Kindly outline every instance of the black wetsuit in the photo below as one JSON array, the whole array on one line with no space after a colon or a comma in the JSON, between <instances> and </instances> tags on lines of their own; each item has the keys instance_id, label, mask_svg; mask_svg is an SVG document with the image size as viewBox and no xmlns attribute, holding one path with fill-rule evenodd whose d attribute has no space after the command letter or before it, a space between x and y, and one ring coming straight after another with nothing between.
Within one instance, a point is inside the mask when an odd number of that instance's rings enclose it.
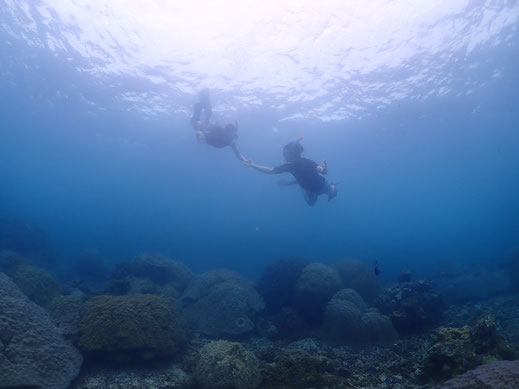
<instances>
[{"instance_id":1,"label":"black wetsuit","mask_svg":"<svg viewBox=\"0 0 519 389\"><path fill-rule=\"evenodd\" d=\"M308 192L318 194L326 192L325 178L318 173L317 168L318 166L316 162L305 158L300 158L292 162L291 162L278 166L274 168L274 173L278 174L287 172L292 174L301 188Z\"/></svg>"},{"instance_id":2,"label":"black wetsuit","mask_svg":"<svg viewBox=\"0 0 519 389\"><path fill-rule=\"evenodd\" d=\"M221 127L216 125L211 125L206 131L202 130L204 133L205 138L205 142L210 145L217 148L223 148L231 145L233 141L237 138L237 132L236 127L232 126Z\"/></svg>"},{"instance_id":3,"label":"black wetsuit","mask_svg":"<svg viewBox=\"0 0 519 389\"><path fill-rule=\"evenodd\" d=\"M233 141L237 138L237 130L236 126L229 125L225 127L221 127L213 124L208 124L207 126L203 125L198 129L204 133L205 143L217 148L223 148L231 145ZM212 108L209 102L199 102L194 105L194 112L192 118L192 124L200 121L203 109L205 116L205 120L208 122L212 114Z\"/></svg>"}]
</instances>

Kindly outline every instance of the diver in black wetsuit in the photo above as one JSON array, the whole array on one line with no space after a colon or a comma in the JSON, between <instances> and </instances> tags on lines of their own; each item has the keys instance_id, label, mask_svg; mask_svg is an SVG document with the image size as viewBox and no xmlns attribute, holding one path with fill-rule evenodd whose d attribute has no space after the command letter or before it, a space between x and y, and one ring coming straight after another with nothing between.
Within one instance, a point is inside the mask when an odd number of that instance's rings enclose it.
<instances>
[{"instance_id":1,"label":"diver in black wetsuit","mask_svg":"<svg viewBox=\"0 0 519 389\"><path fill-rule=\"evenodd\" d=\"M230 146L238 159L245 163L250 162L239 151L236 146L237 132L237 124L228 124L224 127L209 122L212 113L212 109L210 101L209 90L204 88L200 93L199 96L200 101L194 105L194 111L191 119L191 123L196 132L197 140L201 143L206 143L217 148L223 148L227 146ZM204 122L201 121L202 111L204 112Z\"/></svg>"},{"instance_id":2,"label":"diver in black wetsuit","mask_svg":"<svg viewBox=\"0 0 519 389\"><path fill-rule=\"evenodd\" d=\"M284 181L279 183L283 185L289 185L298 184L302 189L304 198L309 205L313 206L317 200L320 194L328 194L328 202L337 195L337 189L335 184L331 184L323 177L327 172L327 164L325 160L321 166L311 160L300 157L304 149L300 143L301 137L295 142L291 142L284 146L283 153L285 159L287 163L273 168L254 164L252 161L248 162L244 162L245 165L250 166L262 172L269 174L291 173L294 177L296 181Z\"/></svg>"}]
</instances>

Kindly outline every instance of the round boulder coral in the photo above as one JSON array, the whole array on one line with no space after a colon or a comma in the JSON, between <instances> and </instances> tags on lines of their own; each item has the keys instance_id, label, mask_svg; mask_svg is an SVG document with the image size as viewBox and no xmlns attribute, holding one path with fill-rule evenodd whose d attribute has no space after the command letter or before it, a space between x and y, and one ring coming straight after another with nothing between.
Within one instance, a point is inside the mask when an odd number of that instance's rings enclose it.
<instances>
[{"instance_id":1,"label":"round boulder coral","mask_svg":"<svg viewBox=\"0 0 519 389\"><path fill-rule=\"evenodd\" d=\"M324 326L326 337L334 341L338 341L353 340L357 335L357 328L364 311L366 310L366 306L360 295L352 289L342 289L334 295L327 305L324 318Z\"/></svg>"},{"instance_id":2,"label":"round boulder coral","mask_svg":"<svg viewBox=\"0 0 519 389\"><path fill-rule=\"evenodd\" d=\"M378 300L377 307L385 314L389 316L397 330L402 335L414 332L421 331L429 326L433 325L440 319L444 306L441 296L434 291L432 285L425 281L413 281L396 284L385 290Z\"/></svg>"},{"instance_id":3,"label":"round boulder coral","mask_svg":"<svg viewBox=\"0 0 519 389\"><path fill-rule=\"evenodd\" d=\"M327 305L324 320L324 334L326 339L339 343L345 343L352 345L359 346L392 342L397 338L396 332L390 320L387 316L380 314L377 310L372 308L368 309L361 296L354 289L343 289L336 293Z\"/></svg>"},{"instance_id":4,"label":"round boulder coral","mask_svg":"<svg viewBox=\"0 0 519 389\"><path fill-rule=\"evenodd\" d=\"M342 281L344 287L353 289L359 293L366 302L370 303L374 302L380 293L380 285L375 275L373 270L364 263L354 259L343 259L335 264L334 267L341 277Z\"/></svg>"},{"instance_id":5,"label":"round boulder coral","mask_svg":"<svg viewBox=\"0 0 519 389\"><path fill-rule=\"evenodd\" d=\"M266 267L257 285L257 289L263 297L266 305L266 312L276 314L284 307L290 305L295 284L300 276L302 271L311 261L300 258L290 257L276 261Z\"/></svg>"},{"instance_id":6,"label":"round boulder coral","mask_svg":"<svg viewBox=\"0 0 519 389\"><path fill-rule=\"evenodd\" d=\"M341 289L341 280L339 274L332 268L320 263L311 263L304 268L294 288L294 304L299 313L311 324L319 324L322 320L326 305L335 292Z\"/></svg>"},{"instance_id":7,"label":"round boulder coral","mask_svg":"<svg viewBox=\"0 0 519 389\"><path fill-rule=\"evenodd\" d=\"M63 335L67 337L75 337L79 331L79 323L80 315L83 305L83 296L80 294L73 294L75 295L59 296L52 299L46 307L58 328L62 331Z\"/></svg>"},{"instance_id":8,"label":"round boulder coral","mask_svg":"<svg viewBox=\"0 0 519 389\"><path fill-rule=\"evenodd\" d=\"M177 353L186 340L186 327L184 322L171 304L161 297L153 295L109 296L104 295L93 298L86 303L79 325L80 334L79 345L81 349L112 361L125 362L132 360L148 360Z\"/></svg>"},{"instance_id":9,"label":"round boulder coral","mask_svg":"<svg viewBox=\"0 0 519 389\"><path fill-rule=\"evenodd\" d=\"M220 340L211 342L203 347L200 352L200 358L196 367L195 374L195 380L199 388L204 389L255 389L260 385L262 378L261 378L259 361L252 353L248 351L239 343Z\"/></svg>"},{"instance_id":10,"label":"round boulder coral","mask_svg":"<svg viewBox=\"0 0 519 389\"><path fill-rule=\"evenodd\" d=\"M14 268L11 272L7 273L12 280L30 300L41 306L45 306L47 304L55 297L59 295L61 291L60 287L49 273L42 269L31 265L24 264Z\"/></svg>"},{"instance_id":11,"label":"round boulder coral","mask_svg":"<svg viewBox=\"0 0 519 389\"><path fill-rule=\"evenodd\" d=\"M256 313L264 308L264 302L251 283L237 273L227 270L220 269L207 272L195 278L186 289L181 299L184 315L193 329L207 336L236 338L251 335L255 329Z\"/></svg>"},{"instance_id":12,"label":"round boulder coral","mask_svg":"<svg viewBox=\"0 0 519 389\"><path fill-rule=\"evenodd\" d=\"M369 308L362 316L360 321L358 341L363 344L386 344L394 341L399 337L389 317L383 315L374 308Z\"/></svg>"},{"instance_id":13,"label":"round boulder coral","mask_svg":"<svg viewBox=\"0 0 519 389\"><path fill-rule=\"evenodd\" d=\"M114 279L123 279L126 277L132 277L145 278L150 280L154 283L160 285L169 284L181 293L191 280L193 278L193 274L189 268L181 262L173 260L163 255L139 255L129 262L120 264L114 274Z\"/></svg>"}]
</instances>

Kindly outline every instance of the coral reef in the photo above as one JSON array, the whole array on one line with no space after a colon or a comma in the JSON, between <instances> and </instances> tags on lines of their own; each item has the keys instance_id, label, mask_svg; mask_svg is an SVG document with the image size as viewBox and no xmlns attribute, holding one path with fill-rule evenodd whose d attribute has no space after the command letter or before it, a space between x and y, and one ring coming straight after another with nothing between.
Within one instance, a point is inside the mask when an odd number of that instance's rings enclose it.
<instances>
[{"instance_id":1,"label":"coral reef","mask_svg":"<svg viewBox=\"0 0 519 389\"><path fill-rule=\"evenodd\" d=\"M413 277L412 274L411 270L405 269L407 270L402 270L399 274L397 278L397 282L400 283L411 282Z\"/></svg>"},{"instance_id":2,"label":"coral reef","mask_svg":"<svg viewBox=\"0 0 519 389\"><path fill-rule=\"evenodd\" d=\"M334 267L341 277L342 281L343 287L353 289L362 296L365 301L371 304L376 300L380 293L381 289L380 285L372 269L362 262L354 259L344 259L334 264Z\"/></svg>"},{"instance_id":3,"label":"coral reef","mask_svg":"<svg viewBox=\"0 0 519 389\"><path fill-rule=\"evenodd\" d=\"M216 337L228 337L233 338L251 334L255 327L255 314L264 308L263 301L250 282L234 272L226 270L215 270L203 274L195 278L186 289L181 299L184 314L190 325L197 331L205 335Z\"/></svg>"},{"instance_id":4,"label":"coral reef","mask_svg":"<svg viewBox=\"0 0 519 389\"><path fill-rule=\"evenodd\" d=\"M442 300L440 295L434 292L431 284L425 281L412 281L396 284L385 290L378 300L377 305L381 312L389 316L398 332L403 335L422 330L437 323L441 317L444 307Z\"/></svg>"},{"instance_id":5,"label":"coral reef","mask_svg":"<svg viewBox=\"0 0 519 389\"><path fill-rule=\"evenodd\" d=\"M320 263L311 263L304 268L294 287L294 306L304 319L313 325L317 325L321 323L324 313L326 305L330 299L341 287L341 279L338 273L332 268Z\"/></svg>"},{"instance_id":6,"label":"coral reef","mask_svg":"<svg viewBox=\"0 0 519 389\"><path fill-rule=\"evenodd\" d=\"M258 387L261 382L260 365L256 357L245 349L240 343L219 340L211 342L203 347L200 352L200 357L194 375L197 386L202 389L254 389Z\"/></svg>"},{"instance_id":7,"label":"coral reef","mask_svg":"<svg viewBox=\"0 0 519 389\"><path fill-rule=\"evenodd\" d=\"M61 288L49 273L44 270L27 264L24 264L13 268L8 274L12 280L23 292L29 299L39 305L44 306L49 303L52 299L60 294Z\"/></svg>"},{"instance_id":8,"label":"coral reef","mask_svg":"<svg viewBox=\"0 0 519 389\"><path fill-rule=\"evenodd\" d=\"M495 319L492 317L487 317L479 320L473 328L466 326L459 328L440 327L435 333L435 342L430 349L425 362L424 369L433 380L439 381L451 378L468 370L473 368L486 361L498 359L513 359L515 356L513 350L508 346L503 338L498 334Z\"/></svg>"},{"instance_id":9,"label":"coral reef","mask_svg":"<svg viewBox=\"0 0 519 389\"><path fill-rule=\"evenodd\" d=\"M189 376L181 369L174 365L171 366L150 368L142 366L134 366L130 369L126 370L117 369L112 367L91 369L85 371L73 385L71 389L172 389L185 389L189 387Z\"/></svg>"},{"instance_id":10,"label":"coral reef","mask_svg":"<svg viewBox=\"0 0 519 389\"><path fill-rule=\"evenodd\" d=\"M40 228L21 219L8 219L0 218L0 249L12 250L32 259L35 264L47 267L54 265L52 251L52 246L49 238L46 232Z\"/></svg>"},{"instance_id":11,"label":"coral reef","mask_svg":"<svg viewBox=\"0 0 519 389\"><path fill-rule=\"evenodd\" d=\"M153 294L161 296L171 302L175 302L180 294L194 277L191 271L181 262L172 260L166 256L160 255L141 255L136 257L130 262L119 264L109 283L105 293L115 295Z\"/></svg>"},{"instance_id":12,"label":"coral reef","mask_svg":"<svg viewBox=\"0 0 519 389\"><path fill-rule=\"evenodd\" d=\"M436 381L442 381L453 377L477 366L479 361L471 342L470 331L470 327L465 326L461 328L455 328L441 327L436 332L436 341L430 349L426 358L424 368L430 378Z\"/></svg>"},{"instance_id":13,"label":"coral reef","mask_svg":"<svg viewBox=\"0 0 519 389\"><path fill-rule=\"evenodd\" d=\"M361 296L354 289L342 289L334 295L327 305L324 318L323 334L325 338L335 343L343 343L351 345L382 344L394 341L397 337L396 331L388 317L380 314L376 309L368 309Z\"/></svg>"},{"instance_id":14,"label":"coral reef","mask_svg":"<svg viewBox=\"0 0 519 389\"><path fill-rule=\"evenodd\" d=\"M508 278L508 286L511 292L519 292L519 249L515 249L506 254L502 262L501 266L505 273Z\"/></svg>"},{"instance_id":15,"label":"coral reef","mask_svg":"<svg viewBox=\"0 0 519 389\"><path fill-rule=\"evenodd\" d=\"M273 321L276 327L276 332L279 338L290 341L303 338L310 336L311 328L295 309L290 307L285 307L276 315L274 316Z\"/></svg>"},{"instance_id":16,"label":"coral reef","mask_svg":"<svg viewBox=\"0 0 519 389\"><path fill-rule=\"evenodd\" d=\"M127 277L150 279L154 284L163 285L167 284L171 286L181 293L193 278L193 274L189 268L181 262L173 260L163 255L139 255L129 262L119 264L114 274L114 279L123 279Z\"/></svg>"},{"instance_id":17,"label":"coral reef","mask_svg":"<svg viewBox=\"0 0 519 389\"><path fill-rule=\"evenodd\" d=\"M519 360L514 361L496 361L480 366L446 382L441 387L441 389L485 389L489 388L498 389L512 389L519 388Z\"/></svg>"},{"instance_id":18,"label":"coral reef","mask_svg":"<svg viewBox=\"0 0 519 389\"><path fill-rule=\"evenodd\" d=\"M369 308L362 316L359 325L358 335L359 335L357 343L362 344L367 344L382 345L391 343L398 339L398 335L390 319L386 316L382 314L375 308Z\"/></svg>"},{"instance_id":19,"label":"coral reef","mask_svg":"<svg viewBox=\"0 0 519 389\"><path fill-rule=\"evenodd\" d=\"M81 252L74 260L70 261L67 277L69 282L72 286L81 290L87 293L99 294L105 287L110 277L110 270L106 263L103 260L97 249L86 249Z\"/></svg>"},{"instance_id":20,"label":"coral reef","mask_svg":"<svg viewBox=\"0 0 519 389\"><path fill-rule=\"evenodd\" d=\"M17 286L5 275L0 272L0 346L0 388L30 388L65 389L78 374L82 363L82 358L79 352L63 338L45 310L27 299Z\"/></svg>"},{"instance_id":21,"label":"coral reef","mask_svg":"<svg viewBox=\"0 0 519 389\"><path fill-rule=\"evenodd\" d=\"M152 294L160 296L171 302L175 301L179 295L178 290L173 286L169 284L157 284L153 281L147 278L129 276L123 277L125 278L111 280L107 289L107 293L118 296L124 295L147 294Z\"/></svg>"},{"instance_id":22,"label":"coral reef","mask_svg":"<svg viewBox=\"0 0 519 389\"><path fill-rule=\"evenodd\" d=\"M359 322L364 312L367 308L365 303L360 295L354 289L342 289L334 295L328 303L326 307L324 319L324 334L329 340L340 343L345 342L351 342L355 340L357 336Z\"/></svg>"},{"instance_id":23,"label":"coral reef","mask_svg":"<svg viewBox=\"0 0 519 389\"><path fill-rule=\"evenodd\" d=\"M340 369L332 360L318 353L305 351L304 349L292 348L281 353L267 370L265 381L265 388L269 389L282 388L340 388L347 387L344 377L340 375L345 373L345 369Z\"/></svg>"},{"instance_id":24,"label":"coral reef","mask_svg":"<svg viewBox=\"0 0 519 389\"><path fill-rule=\"evenodd\" d=\"M257 289L265 301L267 313L274 314L278 313L282 308L291 304L294 287L302 271L310 262L305 259L293 257L289 257L277 261L266 267L257 285Z\"/></svg>"},{"instance_id":25,"label":"coral reef","mask_svg":"<svg viewBox=\"0 0 519 389\"><path fill-rule=\"evenodd\" d=\"M46 308L55 322L57 326L67 338L73 338L79 333L79 324L80 316L83 305L84 296L80 293L76 293L71 295L54 297L47 305Z\"/></svg>"},{"instance_id":26,"label":"coral reef","mask_svg":"<svg viewBox=\"0 0 519 389\"><path fill-rule=\"evenodd\" d=\"M185 342L187 334L185 324L173 306L161 297L153 295L109 296L96 296L86 303L79 324L80 333L79 346L85 351L108 360L118 362L127 362L131 360L148 360L177 353Z\"/></svg>"},{"instance_id":27,"label":"coral reef","mask_svg":"<svg viewBox=\"0 0 519 389\"><path fill-rule=\"evenodd\" d=\"M22 265L26 265L30 264L30 260L22 256L18 253L14 251L8 250L0 250L0 272L8 273L13 271L16 268Z\"/></svg>"}]
</instances>

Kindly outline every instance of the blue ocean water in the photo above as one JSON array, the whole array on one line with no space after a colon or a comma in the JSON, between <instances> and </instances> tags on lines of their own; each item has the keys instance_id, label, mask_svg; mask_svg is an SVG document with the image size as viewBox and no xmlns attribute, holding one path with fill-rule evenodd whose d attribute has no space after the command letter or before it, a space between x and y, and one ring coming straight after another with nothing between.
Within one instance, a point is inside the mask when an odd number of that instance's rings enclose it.
<instances>
[{"instance_id":1,"label":"blue ocean water","mask_svg":"<svg viewBox=\"0 0 519 389\"><path fill-rule=\"evenodd\" d=\"M104 259L114 264L142 253L162 253L185 262L196 272L222 267L237 270L255 280L270 261L291 255L327 264L348 256L371 264L379 260L382 278L389 280L405 267L424 277L453 264L497 264L519 244L519 39L518 35L519 3L512 1L407 2L374 0L357 4L298 2L266 2L262 10L253 11L250 2L140 2L26 1L4 0L0 12L0 146L0 219L21 219L46 231L52 243L56 262L64 266L85 249L96 248ZM238 147L257 164L272 166L282 164L282 146L303 136L304 156L319 162L328 161L328 180L338 183L338 196L329 203L323 195L314 207L307 206L298 187L278 186L279 177L262 174L241 164L228 149L217 149L197 143L189 121L200 88L209 88L214 106L214 120L222 124L235 120L239 123Z\"/></svg>"}]
</instances>

